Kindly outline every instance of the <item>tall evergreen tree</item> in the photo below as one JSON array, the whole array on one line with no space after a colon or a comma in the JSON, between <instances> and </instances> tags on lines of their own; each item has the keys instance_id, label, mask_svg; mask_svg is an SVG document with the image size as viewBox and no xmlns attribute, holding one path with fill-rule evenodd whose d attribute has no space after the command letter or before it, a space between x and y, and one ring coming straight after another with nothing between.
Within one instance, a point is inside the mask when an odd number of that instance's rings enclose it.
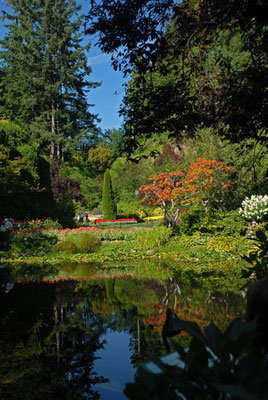
<instances>
[{"instance_id":1,"label":"tall evergreen tree","mask_svg":"<svg viewBox=\"0 0 268 400\"><path fill-rule=\"evenodd\" d=\"M62 159L84 141L96 130L95 125L96 116L89 112L86 97L86 92L99 84L87 81L91 69L87 64L87 58L86 54L91 45L81 46L82 34L81 29L83 16L79 12L82 6L77 6L75 0L19 0L9 4L13 12L9 14L5 13L4 17L9 21L7 34L1 42L2 47L1 56L2 84L3 106L0 111L3 116L12 119L22 120L29 125L32 140L37 141L39 145L52 158Z\"/></svg>"},{"instance_id":2,"label":"tall evergreen tree","mask_svg":"<svg viewBox=\"0 0 268 400\"><path fill-rule=\"evenodd\" d=\"M103 197L102 201L103 217L105 219L114 219L116 218L117 210L112 185L110 173L108 169L107 169L104 174L103 189Z\"/></svg>"}]
</instances>

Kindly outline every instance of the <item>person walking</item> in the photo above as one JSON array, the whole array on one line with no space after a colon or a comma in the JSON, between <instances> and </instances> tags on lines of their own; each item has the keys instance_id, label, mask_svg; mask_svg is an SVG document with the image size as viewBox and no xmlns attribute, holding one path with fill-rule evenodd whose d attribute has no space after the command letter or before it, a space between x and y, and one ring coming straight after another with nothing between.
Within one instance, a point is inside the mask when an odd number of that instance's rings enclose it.
<instances>
[{"instance_id":1,"label":"person walking","mask_svg":"<svg viewBox=\"0 0 268 400\"><path fill-rule=\"evenodd\" d=\"M83 223L84 221L84 212L81 212L80 217L80 222Z\"/></svg>"},{"instance_id":2,"label":"person walking","mask_svg":"<svg viewBox=\"0 0 268 400\"><path fill-rule=\"evenodd\" d=\"M7 218L4 219L6 231L8 232L12 232L13 230L13 223Z\"/></svg>"},{"instance_id":3,"label":"person walking","mask_svg":"<svg viewBox=\"0 0 268 400\"><path fill-rule=\"evenodd\" d=\"M89 222L88 213L86 213L85 216L85 226L89 226L90 220Z\"/></svg>"}]
</instances>

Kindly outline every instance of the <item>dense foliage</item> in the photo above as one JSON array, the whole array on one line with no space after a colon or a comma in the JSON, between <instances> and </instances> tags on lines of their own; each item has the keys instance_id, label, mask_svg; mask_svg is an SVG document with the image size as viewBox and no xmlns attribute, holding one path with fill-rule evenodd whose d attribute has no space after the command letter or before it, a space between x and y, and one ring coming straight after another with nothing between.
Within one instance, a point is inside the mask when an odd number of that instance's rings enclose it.
<instances>
[{"instance_id":1,"label":"dense foliage","mask_svg":"<svg viewBox=\"0 0 268 400\"><path fill-rule=\"evenodd\" d=\"M267 96L264 81L267 81L267 22L264 17L267 12L267 3L263 0L254 1L250 0L229 0L224 2L209 0L199 1L185 0L179 3L172 0L158 1L133 1L117 0L112 2L104 0L99 2L92 1L88 16L87 33L99 35L98 44L103 51L114 54L113 65L131 75L121 112L125 119L125 147L130 156L139 145L145 145L145 139L166 131L175 138L180 138L183 131L193 136L197 129L208 127L237 143L248 137L265 139Z\"/></svg>"},{"instance_id":2,"label":"dense foliage","mask_svg":"<svg viewBox=\"0 0 268 400\"><path fill-rule=\"evenodd\" d=\"M8 31L1 43L2 47L1 57L3 97L4 107L1 111L5 117L11 120L21 120L27 124L29 139L37 142L40 148L44 148L51 159L63 159L81 144L88 139L88 133L94 131L94 116L88 112L88 105L86 99L86 91L97 84L88 82L87 78L91 70L87 63L86 53L90 46L81 46L81 28L83 21L83 15L77 16L81 8L72 1L44 1L36 0L10 3L11 13L5 13L4 17L9 20Z\"/></svg>"},{"instance_id":3,"label":"dense foliage","mask_svg":"<svg viewBox=\"0 0 268 400\"><path fill-rule=\"evenodd\" d=\"M180 315L183 333L178 339L179 343L191 345L189 351L176 347L189 369L176 370L168 368L158 380L147 378L156 397L174 396L170 383L189 397L199 396L204 386L206 398L264 398L267 392L267 361L255 354L244 355L245 345L251 340L254 327L235 321L222 333L234 313L227 300L231 288L236 311L243 313L244 301L240 290L248 281L267 277L267 152L265 140L267 121L267 23L265 19L267 8L264 0L184 0L180 2L169 0L91 0L85 27L87 34L98 34L98 43L103 51L113 54L112 65L129 76L121 112L124 117L124 127L103 132L95 126L97 118L89 112L86 93L99 84L88 81L87 46L81 45L83 18L74 0L19 0L10 2L10 14L3 15L9 22L0 53L0 220L11 216L15 231L0 231L0 269L13 269L19 285L32 280L33 290L39 293L36 305L27 291L22 300L34 313L33 321L20 323L22 312L17 319L11 306L16 296L3 303L5 336L1 342L2 366L0 375L5 377L9 392L20 398L24 386L31 387L30 398L34 398L42 384L40 370L51 380L46 392L51 396L68 386L67 397L93 395L91 385L105 380L101 377L92 380L87 372L93 368L94 352L103 346L99 340L110 317L114 325L123 326L116 307L131 321L134 343L133 362L135 366L164 351L158 340L151 340L153 331L160 332L164 324L166 305L172 303ZM135 383L126 388L129 398L152 398ZM76 226L75 213L85 211L91 217ZM37 275L42 283L56 285L55 290L41 291L36 282ZM79 290L84 284L90 302L81 301ZM16 331L25 331L30 341L16 340ZM87 280L107 279L94 288ZM85 323L81 315L92 318L92 324ZM64 374L63 364L67 365L71 374ZM104 267L100 274L96 268L101 262ZM76 288L70 280L81 280ZM200 332L212 319L220 330L213 323ZM90 341L96 335L97 344Z\"/></svg>"},{"instance_id":4,"label":"dense foliage","mask_svg":"<svg viewBox=\"0 0 268 400\"><path fill-rule=\"evenodd\" d=\"M109 167L118 216L125 218L156 218L161 215L158 204L139 202L139 188L150 186L150 177L179 170L188 175L189 185L194 185L205 208L205 214L193 204L187 204L188 213L180 214L180 232L200 231L217 232L222 229L213 221L227 219L226 211L235 213L246 197L266 194L267 180L267 150L263 141L265 120L264 110L266 103L263 89L266 77L265 68L266 25L263 17L266 4L260 0L252 8L250 0L243 0L243 7L235 0L223 4L206 0L201 2L185 0L179 4L171 0L159 1L127 2L123 0L91 2L86 27L88 33L99 32L99 43L103 51L113 52L113 65L128 73L129 79L122 109L125 118L123 128L103 131L94 127L94 117L89 113L86 98L87 90L97 85L88 81L89 69L86 62L87 46L80 45L82 18L75 4L66 0L65 3L35 0L11 4L6 35L2 42L0 78L1 85L0 126L1 219L6 215L20 219L42 217L59 218L63 226L72 225L74 213L85 209L99 215L104 211L102 202L104 173ZM214 160L213 166L199 160ZM213 179L212 187L207 191L209 179ZM228 166L229 170L219 169L221 165ZM213 176L207 173L214 169ZM245 231L241 224L240 232Z\"/></svg>"},{"instance_id":5,"label":"dense foliage","mask_svg":"<svg viewBox=\"0 0 268 400\"><path fill-rule=\"evenodd\" d=\"M59 163L71 158L75 152L86 154L98 131L95 125L96 117L89 112L89 105L86 97L89 90L99 85L88 80L91 69L87 63L87 55L90 45L81 46L83 18L80 12L81 7L76 5L75 1L21 1L8 3L8 12L3 12L1 16L6 24L5 37L1 40L0 69L1 105L0 103L1 187L2 198L0 214L2 219L8 215L18 219L41 217L65 218L64 225L70 224L74 211L72 201L84 203L84 198L80 190L80 183L61 174ZM56 159L58 163L54 165Z\"/></svg>"}]
</instances>

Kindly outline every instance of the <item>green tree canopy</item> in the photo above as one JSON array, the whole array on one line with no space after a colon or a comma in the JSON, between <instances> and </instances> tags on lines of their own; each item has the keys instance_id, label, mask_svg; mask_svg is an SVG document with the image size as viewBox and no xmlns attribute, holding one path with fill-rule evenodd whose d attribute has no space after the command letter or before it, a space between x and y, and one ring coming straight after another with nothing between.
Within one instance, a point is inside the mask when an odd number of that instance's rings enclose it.
<instances>
[{"instance_id":1,"label":"green tree canopy","mask_svg":"<svg viewBox=\"0 0 268 400\"><path fill-rule=\"evenodd\" d=\"M0 111L4 118L23 121L29 126L32 140L36 141L39 145L50 158L62 159L79 146L81 142L96 130L95 125L96 117L89 112L86 96L87 91L97 86L97 83L89 82L88 77L92 69L87 65L87 51L91 45L81 46L82 35L81 28L83 17L80 13L81 7L76 5L75 0L33 0L10 2L11 14L4 13L3 17L10 22L6 25L7 33L1 43L1 84L2 98Z\"/></svg>"},{"instance_id":2,"label":"green tree canopy","mask_svg":"<svg viewBox=\"0 0 268 400\"><path fill-rule=\"evenodd\" d=\"M133 1L119 0L111 1L104 0L99 2L92 1L88 21L89 25L87 32L91 34L99 32L99 47L106 52L113 52L114 56L113 65L131 76L121 112L125 121L125 148L130 156L150 136L166 132L178 139L185 130L192 137L199 128L212 128L221 135L237 142L249 137L260 140L264 139L267 123L267 96L264 83L267 79L267 22L264 17L267 13L267 3L263 0L228 0L224 2L209 0L185 0L179 3L171 0L160 1Z\"/></svg>"}]
</instances>

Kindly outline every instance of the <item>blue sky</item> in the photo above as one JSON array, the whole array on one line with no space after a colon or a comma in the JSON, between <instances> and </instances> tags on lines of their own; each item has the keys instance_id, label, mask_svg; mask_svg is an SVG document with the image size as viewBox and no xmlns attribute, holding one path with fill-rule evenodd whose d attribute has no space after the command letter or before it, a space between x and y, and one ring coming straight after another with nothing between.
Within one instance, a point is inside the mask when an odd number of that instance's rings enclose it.
<instances>
[{"instance_id":1,"label":"blue sky","mask_svg":"<svg viewBox=\"0 0 268 400\"><path fill-rule=\"evenodd\" d=\"M98 48L92 46L89 55L89 64L91 65L92 71L90 76L90 80L95 81L102 82L101 86L93 90L89 94L89 104L95 104L95 107L90 109L99 114L99 116L102 120L99 126L103 129L108 129L114 127L119 128L122 122L122 118L119 117L118 113L124 92L123 84L126 80L123 78L123 74L117 71L114 71L111 65L110 57L106 54L102 54Z\"/></svg>"},{"instance_id":2,"label":"blue sky","mask_svg":"<svg viewBox=\"0 0 268 400\"><path fill-rule=\"evenodd\" d=\"M92 72L89 79L91 81L103 82L101 86L95 89L93 89L89 92L88 99L89 104L94 104L94 107L90 107L91 112L98 115L101 119L101 122L97 125L103 130L120 127L122 123L122 119L118 114L124 93L123 85L127 80L123 78L123 74L117 71L114 71L111 65L111 59L109 55L101 53L100 49L94 45L94 40L88 36L85 37L86 42L90 41L92 45L88 55L89 66L91 64ZM77 1L77 3L82 3L82 10L85 15L89 11L89 3L87 0ZM0 0L0 10L9 10L11 9L4 4L3 0ZM0 20L0 38L2 38L4 34L3 22Z\"/></svg>"}]
</instances>

